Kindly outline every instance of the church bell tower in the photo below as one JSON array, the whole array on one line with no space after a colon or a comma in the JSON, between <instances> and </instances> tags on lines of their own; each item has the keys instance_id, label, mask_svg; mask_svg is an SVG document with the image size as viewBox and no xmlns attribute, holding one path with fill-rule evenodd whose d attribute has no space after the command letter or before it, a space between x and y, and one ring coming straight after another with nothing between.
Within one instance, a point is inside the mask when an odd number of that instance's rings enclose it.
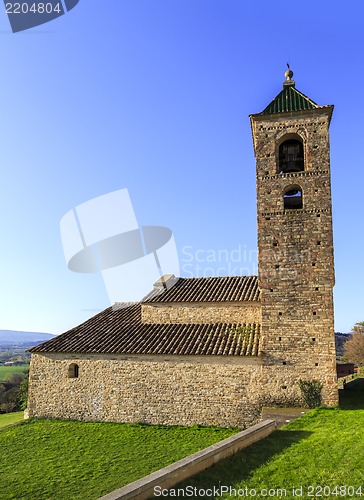
<instances>
[{"instance_id":1,"label":"church bell tower","mask_svg":"<svg viewBox=\"0 0 364 500\"><path fill-rule=\"evenodd\" d=\"M262 309L262 353L267 367L279 367L284 381L279 390L290 391L292 396L297 393L298 380L319 380L323 383L322 395L324 404L338 404L333 306L334 269L329 136L329 127L334 106L320 106L296 89L292 71L287 69L283 89L262 112L250 116L256 162L259 286L261 291Z\"/></svg>"}]
</instances>

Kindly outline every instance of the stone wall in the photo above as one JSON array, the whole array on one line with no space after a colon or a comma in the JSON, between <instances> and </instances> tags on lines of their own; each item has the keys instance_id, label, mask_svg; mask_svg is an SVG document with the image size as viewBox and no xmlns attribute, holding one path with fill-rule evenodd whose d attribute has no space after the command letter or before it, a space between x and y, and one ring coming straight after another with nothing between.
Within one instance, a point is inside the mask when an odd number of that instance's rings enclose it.
<instances>
[{"instance_id":1,"label":"stone wall","mask_svg":"<svg viewBox=\"0 0 364 500\"><path fill-rule=\"evenodd\" d=\"M40 417L74 419L89 421L144 422L152 424L183 425L213 425L245 428L259 421L261 406L302 404L298 387L298 379L316 376L315 371L303 366L264 366L261 359L251 357L155 356L69 355L63 354L33 354L30 371L29 417ZM68 370L71 363L77 363L79 367L79 378L68 378Z\"/></svg>"},{"instance_id":2,"label":"stone wall","mask_svg":"<svg viewBox=\"0 0 364 500\"><path fill-rule=\"evenodd\" d=\"M79 355L75 356L56 354L33 354L30 371L29 416L127 422L145 422L153 424L184 425L202 424L241 427L252 424L258 419L258 410L256 406L257 393L251 391L261 373L261 362L255 358L217 358L213 360L204 357L130 356L126 357L118 356ZM77 363L79 367L79 378L68 378L68 368L71 363Z\"/></svg>"},{"instance_id":3,"label":"stone wall","mask_svg":"<svg viewBox=\"0 0 364 500\"><path fill-rule=\"evenodd\" d=\"M252 323L261 324L261 306L260 302L253 303L247 302L238 305L229 303L220 303L210 304L206 303L190 304L164 304L152 305L142 304L142 322L159 324L174 323L202 324L207 323Z\"/></svg>"},{"instance_id":4,"label":"stone wall","mask_svg":"<svg viewBox=\"0 0 364 500\"><path fill-rule=\"evenodd\" d=\"M262 351L270 365L294 366L298 363L302 364L303 379L319 378L324 384L325 404L338 404L338 396L336 378L333 300L334 272L330 166L329 137L329 126L332 109L330 107L298 113L252 117L252 123L257 169L257 199L258 213L259 283L262 305ZM294 138L302 141L304 152L304 171L279 173L277 166L279 159L279 146L283 141ZM303 208L289 209L284 207L284 192L298 185L302 192Z\"/></svg>"}]
</instances>

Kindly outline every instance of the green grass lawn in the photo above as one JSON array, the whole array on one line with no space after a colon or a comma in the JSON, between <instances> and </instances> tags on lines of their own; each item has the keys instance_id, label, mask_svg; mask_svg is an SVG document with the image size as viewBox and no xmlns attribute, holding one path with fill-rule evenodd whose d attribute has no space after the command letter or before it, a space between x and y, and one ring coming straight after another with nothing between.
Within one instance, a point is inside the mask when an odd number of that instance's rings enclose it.
<instances>
[{"instance_id":1,"label":"green grass lawn","mask_svg":"<svg viewBox=\"0 0 364 500\"><path fill-rule=\"evenodd\" d=\"M61 499L70 500L76 499L89 500L96 499L103 495L225 438L233 434L237 430L197 427L174 427L105 423L87 423L83 422L34 419L0 430L0 499L55 500Z\"/></svg>"},{"instance_id":2,"label":"green grass lawn","mask_svg":"<svg viewBox=\"0 0 364 500\"><path fill-rule=\"evenodd\" d=\"M0 430L0 499L5 500L59 500L93 500L101 496L226 437L237 431L231 429L193 428L48 420L34 420ZM345 494L343 489L334 490L335 486L344 487L354 486L356 493L359 486L364 487L364 379L360 384L341 392L340 399L341 409L320 409L314 410L276 431L268 437L181 484L174 488L193 487L206 490L223 485L244 492L239 498L248 498L245 492L256 493L256 498L262 498L260 493L265 490L282 490L274 496L292 498L292 488L303 488L301 498L323 498L359 498L358 495ZM327 486L335 493L329 496L320 491L317 486ZM213 498L238 498L231 495L213 495ZM308 496L309 486L313 486L312 497ZM161 498L176 498L172 493ZM197 494L188 498L203 498Z\"/></svg>"},{"instance_id":3,"label":"green grass lawn","mask_svg":"<svg viewBox=\"0 0 364 500\"><path fill-rule=\"evenodd\" d=\"M340 408L343 409L355 410L358 409L364 409L364 378L360 378L359 382L352 386L353 387L348 387L344 390L339 390L340 398Z\"/></svg>"},{"instance_id":4,"label":"green grass lawn","mask_svg":"<svg viewBox=\"0 0 364 500\"><path fill-rule=\"evenodd\" d=\"M352 491L334 490L335 486L354 486L356 494L361 485L363 497L364 495L364 378L359 385L341 392L340 399L341 409L316 409L276 431L264 440L251 446L196 476L175 487L175 489L190 487L206 490L219 484L245 492L243 498L248 496L245 491L250 492L250 498L255 490L257 498L262 498L271 488L276 497L295 498L299 496L292 493L292 488L303 487L301 498L360 498L360 494L352 495ZM214 496L214 498L235 498L230 492ZM331 495L329 489L321 491L320 486L331 488ZM175 498L172 494L162 498ZM276 491L281 488L282 492Z\"/></svg>"},{"instance_id":5,"label":"green grass lawn","mask_svg":"<svg viewBox=\"0 0 364 500\"><path fill-rule=\"evenodd\" d=\"M3 380L4 381L10 377L11 375L21 373L25 370L29 368L29 364L25 364L21 365L12 365L10 366L6 365L1 365L0 368L0 384Z\"/></svg>"},{"instance_id":6,"label":"green grass lawn","mask_svg":"<svg viewBox=\"0 0 364 500\"><path fill-rule=\"evenodd\" d=\"M23 420L24 416L24 411L19 411L21 412L15 412L3 414L0 414L0 428L5 426L19 422Z\"/></svg>"}]
</instances>

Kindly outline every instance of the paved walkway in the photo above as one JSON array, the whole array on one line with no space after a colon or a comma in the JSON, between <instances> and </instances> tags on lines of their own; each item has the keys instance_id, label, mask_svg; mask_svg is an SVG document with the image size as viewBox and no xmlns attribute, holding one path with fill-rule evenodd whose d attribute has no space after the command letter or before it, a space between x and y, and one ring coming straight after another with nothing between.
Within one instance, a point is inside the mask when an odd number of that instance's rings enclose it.
<instances>
[{"instance_id":1,"label":"paved walkway","mask_svg":"<svg viewBox=\"0 0 364 500\"><path fill-rule=\"evenodd\" d=\"M261 420L272 419L276 421L276 426L280 427L295 419L300 417L305 414L309 410L306 408L277 408L263 407L261 416Z\"/></svg>"}]
</instances>

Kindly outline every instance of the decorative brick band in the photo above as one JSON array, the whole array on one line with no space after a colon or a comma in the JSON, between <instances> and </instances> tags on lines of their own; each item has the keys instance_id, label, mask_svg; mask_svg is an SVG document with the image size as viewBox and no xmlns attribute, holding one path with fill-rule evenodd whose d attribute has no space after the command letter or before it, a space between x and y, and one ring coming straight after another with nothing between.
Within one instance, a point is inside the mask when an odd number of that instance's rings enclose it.
<instances>
[{"instance_id":1,"label":"decorative brick band","mask_svg":"<svg viewBox=\"0 0 364 500\"><path fill-rule=\"evenodd\" d=\"M318 214L323 213L330 214L332 213L331 209L313 209L309 210L305 209L301 209L297 210L289 210L270 212L262 212L257 215L259 216L264 217L268 216L281 215L295 216L299 218L300 214Z\"/></svg>"},{"instance_id":2,"label":"decorative brick band","mask_svg":"<svg viewBox=\"0 0 364 500\"><path fill-rule=\"evenodd\" d=\"M154 496L154 488L158 486L161 489L165 489L170 488L182 481L202 471L232 454L264 438L273 432L276 426L274 420L266 420L249 428L189 456L155 472L100 498L99 500L113 500L126 499L144 500Z\"/></svg>"},{"instance_id":3,"label":"decorative brick band","mask_svg":"<svg viewBox=\"0 0 364 500\"><path fill-rule=\"evenodd\" d=\"M322 175L323 174L330 174L329 170L318 170L314 171L311 171L293 172L282 174L274 174L276 175L258 177L258 179L263 180L270 180L275 179L282 178L286 179L287 178L310 177L317 177Z\"/></svg>"}]
</instances>

